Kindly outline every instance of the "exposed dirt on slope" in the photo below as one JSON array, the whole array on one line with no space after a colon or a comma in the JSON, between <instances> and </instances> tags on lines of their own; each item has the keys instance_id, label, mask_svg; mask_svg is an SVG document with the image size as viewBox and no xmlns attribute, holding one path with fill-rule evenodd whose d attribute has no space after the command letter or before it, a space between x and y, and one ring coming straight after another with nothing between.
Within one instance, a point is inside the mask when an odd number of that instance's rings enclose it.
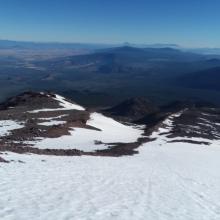
<instances>
[{"instance_id":1,"label":"exposed dirt on slope","mask_svg":"<svg viewBox=\"0 0 220 220\"><path fill-rule=\"evenodd\" d=\"M163 108L159 111L154 108L146 108L146 102L138 101L131 103L138 103L138 108L134 107L130 102L126 103L133 107L126 110L126 107L120 106L116 108L124 119L133 114L132 120L138 116L145 114L145 116L135 122L146 125L144 136L139 138L136 142L128 143L107 143L108 148L103 150L97 150L93 152L84 152L77 149L73 145L71 150L59 149L38 149L31 145L28 141L34 141L45 138L57 138L66 135L70 135L70 131L74 128L83 128L95 130L100 130L86 124L90 117L90 111L86 110L85 111L60 109L60 105L54 98L54 94L48 93L37 93L27 92L8 100L4 103L0 105L0 120L10 120L15 121L23 125L23 128L15 129L11 131L7 135L0 137L0 151L4 152L9 151L19 153L28 153L49 155L72 156L90 155L93 156L115 156L132 155L138 153L138 147L144 143L149 142L153 140L150 136L153 132L164 126L162 122L173 114L178 112L184 109L181 115L172 119L172 127L167 133L163 134L172 142L187 142L195 144L203 144L208 145L210 140L220 140L220 109L217 108L191 105L187 105L179 103L175 103ZM46 111L32 112L33 110L45 108L58 109L53 111ZM208 141L185 140L186 136L188 138L202 138ZM61 123L56 125L46 125L52 120ZM0 158L0 162L7 162L2 158ZM106 143L96 142L97 145ZM140 109L144 102L144 109ZM176 141L171 139L179 137Z\"/></svg>"}]
</instances>

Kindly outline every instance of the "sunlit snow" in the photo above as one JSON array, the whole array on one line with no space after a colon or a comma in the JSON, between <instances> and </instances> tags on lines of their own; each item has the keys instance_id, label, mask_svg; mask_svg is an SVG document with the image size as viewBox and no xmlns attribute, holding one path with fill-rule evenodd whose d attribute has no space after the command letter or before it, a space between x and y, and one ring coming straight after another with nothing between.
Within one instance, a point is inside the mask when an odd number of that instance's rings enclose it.
<instances>
[{"instance_id":1,"label":"sunlit snow","mask_svg":"<svg viewBox=\"0 0 220 220\"><path fill-rule=\"evenodd\" d=\"M40 120L50 120L64 118L62 117L68 116L68 114L64 114L62 115L51 117L37 118Z\"/></svg>"},{"instance_id":2,"label":"sunlit snow","mask_svg":"<svg viewBox=\"0 0 220 220\"><path fill-rule=\"evenodd\" d=\"M6 159L15 161L8 164L0 164L0 219L5 220L18 219L51 220L57 219L62 220L70 219L75 220L119 220L123 219L130 220L150 220L154 219L163 220L216 220L220 219L220 173L218 167L220 167L220 146L204 147L186 143L165 143L162 147L158 141L143 144L138 155L115 158L109 157L67 157L24 155L19 155L11 153L2 156ZM26 162L21 164L18 160Z\"/></svg>"},{"instance_id":3,"label":"sunlit snow","mask_svg":"<svg viewBox=\"0 0 220 220\"><path fill-rule=\"evenodd\" d=\"M62 121L50 120L52 121L47 121L38 123L38 125L51 126L65 124L66 122L67 121Z\"/></svg>"},{"instance_id":4,"label":"sunlit snow","mask_svg":"<svg viewBox=\"0 0 220 220\"><path fill-rule=\"evenodd\" d=\"M143 132L140 128L136 128L131 126L124 125L110 118L106 117L101 114L97 113L92 113L89 120L87 121L87 125L93 126L95 128L100 130L96 130L81 128L74 128L70 131L70 135L66 135L58 138L45 138L40 141L36 142L28 142L34 144L34 148L35 147L43 149L47 148L52 149L77 149L85 151L92 151L96 150L105 149L109 146L105 144L97 144L97 142L110 143L115 143L120 142L125 143L134 142L141 136Z\"/></svg>"}]
</instances>

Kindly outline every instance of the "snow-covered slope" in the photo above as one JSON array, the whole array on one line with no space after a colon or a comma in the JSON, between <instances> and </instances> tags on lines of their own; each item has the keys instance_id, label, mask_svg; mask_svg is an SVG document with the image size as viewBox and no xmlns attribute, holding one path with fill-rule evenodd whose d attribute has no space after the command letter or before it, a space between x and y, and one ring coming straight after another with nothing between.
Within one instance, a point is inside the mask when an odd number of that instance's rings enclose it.
<instances>
[{"instance_id":1,"label":"snow-covered slope","mask_svg":"<svg viewBox=\"0 0 220 220\"><path fill-rule=\"evenodd\" d=\"M17 219L50 220L58 219L63 220L69 219L74 220L119 220L123 219L130 220L150 220L154 219L163 220L177 219L182 220L218 220L220 216L220 173L218 168L220 164L220 146L202 147L188 143L167 143L161 146L161 142L154 141L143 145L140 149L140 153L136 155L117 158L107 157L64 157L28 155L19 155L11 153L2 156L6 159L16 160L8 164L0 164L0 219L5 220ZM19 160L26 163L18 162Z\"/></svg>"},{"instance_id":2,"label":"snow-covered slope","mask_svg":"<svg viewBox=\"0 0 220 220\"><path fill-rule=\"evenodd\" d=\"M120 123L110 118L106 117L101 114L97 113L92 113L89 119L86 124L96 128L96 130L92 129L78 128L74 128L70 131L70 135L66 135L56 138L46 138L39 141L29 142L28 143L33 145L33 147L41 149L76 149L81 150L85 152L90 152L96 150L100 150L108 148L112 143L124 143L135 142L143 134L143 130L131 126L127 126Z\"/></svg>"},{"instance_id":3,"label":"snow-covered slope","mask_svg":"<svg viewBox=\"0 0 220 220\"><path fill-rule=\"evenodd\" d=\"M63 220L125 220L177 220L220 220L220 173L218 168L220 164L220 109L208 109L186 108L182 110L155 116L152 121L157 123L146 129L143 135L143 126L126 125L96 112L92 113L84 109L73 106L60 96L50 96L48 100L43 93L43 99L52 103L44 108L37 103L41 103L42 97L38 97L36 101L30 100L34 105L42 108L36 108L37 112L26 111L30 107L23 104L1 111L0 120L0 161L6 161L10 163L0 163L0 220L30 220L52 220L56 219ZM42 111L42 109L57 109L53 111ZM108 150L108 155L102 152ZM54 98L59 100L54 103ZM19 100L24 98L19 96Z\"/></svg>"}]
</instances>

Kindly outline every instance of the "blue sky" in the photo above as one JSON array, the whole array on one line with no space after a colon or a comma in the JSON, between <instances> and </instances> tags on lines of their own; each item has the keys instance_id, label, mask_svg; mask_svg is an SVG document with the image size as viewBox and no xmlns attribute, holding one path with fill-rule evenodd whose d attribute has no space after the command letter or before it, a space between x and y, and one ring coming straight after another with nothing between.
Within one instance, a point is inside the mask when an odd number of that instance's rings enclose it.
<instances>
[{"instance_id":1,"label":"blue sky","mask_svg":"<svg viewBox=\"0 0 220 220\"><path fill-rule=\"evenodd\" d=\"M130 42L133 43L176 43L184 46L197 47L202 47L207 46L211 47L220 46L220 0L0 0L0 39L26 40L33 41L49 41L72 42L114 43Z\"/></svg>"}]
</instances>

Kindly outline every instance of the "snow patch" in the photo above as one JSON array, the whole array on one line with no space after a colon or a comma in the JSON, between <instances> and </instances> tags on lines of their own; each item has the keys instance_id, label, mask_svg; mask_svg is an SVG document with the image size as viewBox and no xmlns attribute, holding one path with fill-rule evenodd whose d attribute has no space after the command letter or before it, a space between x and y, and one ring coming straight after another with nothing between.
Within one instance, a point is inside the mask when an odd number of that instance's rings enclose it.
<instances>
[{"instance_id":1,"label":"snow patch","mask_svg":"<svg viewBox=\"0 0 220 220\"><path fill-rule=\"evenodd\" d=\"M68 116L68 114L65 114L57 116L53 117L50 117L38 118L40 120L49 120L58 119Z\"/></svg>"},{"instance_id":2,"label":"snow patch","mask_svg":"<svg viewBox=\"0 0 220 220\"><path fill-rule=\"evenodd\" d=\"M110 118L106 117L101 114L97 113L92 113L89 119L86 124L92 126L100 130L96 130L81 128L74 128L70 131L70 135L65 135L61 137L55 138L46 138L38 142L29 142L29 144L33 144L35 148L36 147L42 149L76 149L86 151L92 151L104 149L107 149L111 143L126 143L135 142L143 134L143 130L130 126L124 125Z\"/></svg>"},{"instance_id":3,"label":"snow patch","mask_svg":"<svg viewBox=\"0 0 220 220\"><path fill-rule=\"evenodd\" d=\"M57 97L53 98L58 101L60 105L61 106L66 109L70 110L74 109L72 110L79 110L84 111L85 109L85 108L79 105L71 103L67 101L66 100L65 98L61 96L56 94L55 96Z\"/></svg>"},{"instance_id":4,"label":"snow patch","mask_svg":"<svg viewBox=\"0 0 220 220\"><path fill-rule=\"evenodd\" d=\"M66 121L57 121L54 120L50 121L42 122L38 123L38 125L51 126L57 125L61 125L66 123Z\"/></svg>"},{"instance_id":5,"label":"snow patch","mask_svg":"<svg viewBox=\"0 0 220 220\"><path fill-rule=\"evenodd\" d=\"M0 137L3 136L9 135L10 133L10 131L17 129L23 128L24 126L21 122L17 122L12 120L0 120Z\"/></svg>"}]
</instances>

